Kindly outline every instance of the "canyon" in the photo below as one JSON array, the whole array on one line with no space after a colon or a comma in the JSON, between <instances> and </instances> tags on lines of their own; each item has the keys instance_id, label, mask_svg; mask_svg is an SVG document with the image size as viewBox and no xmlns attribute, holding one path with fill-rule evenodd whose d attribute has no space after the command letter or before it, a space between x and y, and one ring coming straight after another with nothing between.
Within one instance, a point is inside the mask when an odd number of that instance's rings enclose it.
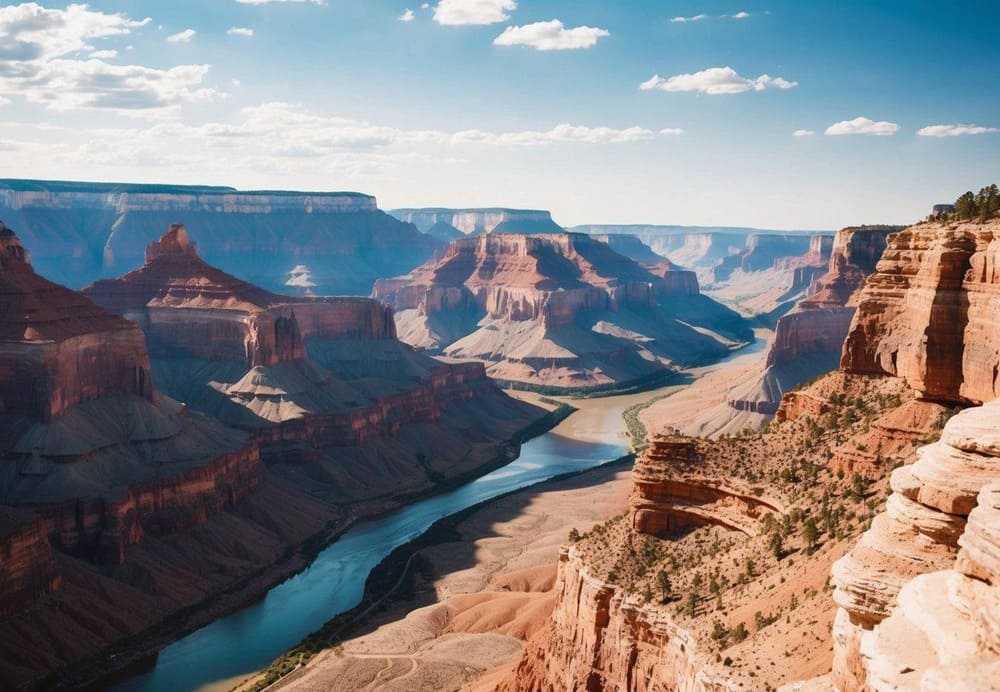
<instances>
[{"instance_id":1,"label":"canyon","mask_svg":"<svg viewBox=\"0 0 1000 692\"><path fill-rule=\"evenodd\" d=\"M315 299L277 296L203 263L184 226L174 225L146 250L146 265L119 280L98 282L86 292L96 301L38 276L17 234L0 226L0 290L5 308L0 316L0 431L0 543L4 586L0 593L0 679L5 687L27 689L87 682L163 646L177 635L234 608L309 563L312 553L357 521L510 461L522 430L542 423L545 411L503 395L478 364L446 365L417 353L396 340L391 317L383 307L365 298Z\"/></svg>"},{"instance_id":2,"label":"canyon","mask_svg":"<svg viewBox=\"0 0 1000 692\"><path fill-rule=\"evenodd\" d=\"M562 548L554 590L557 596L551 623L531 638L519 663L500 685L505 690L590 689L674 689L713 690L786 686L786 689L986 689L995 666L996 541L995 428L997 412L990 375L1000 362L987 335L995 333L994 221L981 223L926 223L903 229L848 229L840 238L857 247L855 265L819 281L818 303L857 309L848 327L839 370L783 397L774 422L759 433L747 432L713 441L656 434L634 467L631 510L592 529ZM856 279L874 258L881 241L887 246L866 284ZM953 415L955 407L988 402Z\"/></svg>"},{"instance_id":3,"label":"canyon","mask_svg":"<svg viewBox=\"0 0 1000 692\"><path fill-rule=\"evenodd\" d=\"M536 388L595 390L633 385L669 375L671 367L715 360L752 338L745 321L731 310L699 294L690 274L663 261L657 273L588 235L567 233L531 235L495 234L455 240L442 255L402 277L377 281L373 296L394 309L398 333L404 342L456 359L474 359L485 363L489 374L498 380Z\"/></svg>"},{"instance_id":4,"label":"canyon","mask_svg":"<svg viewBox=\"0 0 1000 692\"><path fill-rule=\"evenodd\" d=\"M209 261L249 282L271 289L330 295L368 295L375 278L403 273L429 259L444 244L378 209L374 196L351 192L242 191L227 187L150 185L5 179L0 180L0 217L17 230L27 246L32 248L35 265L42 274L68 287L79 288L100 278L112 277L141 263L147 243L155 241L167 226L180 218L198 227L201 250Z\"/></svg>"},{"instance_id":5,"label":"canyon","mask_svg":"<svg viewBox=\"0 0 1000 692\"><path fill-rule=\"evenodd\" d=\"M472 208L468 209L423 208L419 209L390 209L389 214L402 221L413 224L422 232L445 241L450 242L464 236L494 233L557 233L564 230L553 221L550 211L501 208Z\"/></svg>"}]
</instances>

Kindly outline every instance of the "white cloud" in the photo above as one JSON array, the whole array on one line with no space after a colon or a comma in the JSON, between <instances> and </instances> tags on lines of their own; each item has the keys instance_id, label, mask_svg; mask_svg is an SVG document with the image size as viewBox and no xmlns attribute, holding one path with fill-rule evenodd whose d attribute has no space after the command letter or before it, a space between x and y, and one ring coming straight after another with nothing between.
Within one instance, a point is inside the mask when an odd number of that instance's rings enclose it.
<instances>
[{"instance_id":1,"label":"white cloud","mask_svg":"<svg viewBox=\"0 0 1000 692\"><path fill-rule=\"evenodd\" d=\"M249 38L254 36L254 31L252 28L240 27L232 27L227 30L228 35L236 36L245 37Z\"/></svg>"},{"instance_id":2,"label":"white cloud","mask_svg":"<svg viewBox=\"0 0 1000 692\"><path fill-rule=\"evenodd\" d=\"M52 109L107 109L124 113L147 112L167 113L183 102L205 100L220 96L219 92L202 86L208 65L180 65L164 69L133 65L110 64L104 61L118 54L112 49L97 50L91 41L110 37L128 35L135 29L148 25L151 19L132 20L123 14L109 14L92 10L84 5L72 4L64 10L46 9L32 2L0 8L0 97L18 96L29 102L41 104ZM80 51L88 51L89 58L85 60L71 58Z\"/></svg>"},{"instance_id":3,"label":"white cloud","mask_svg":"<svg viewBox=\"0 0 1000 692\"><path fill-rule=\"evenodd\" d=\"M684 130L680 128L664 128L659 131L659 135L670 136L678 136L684 134Z\"/></svg>"},{"instance_id":4,"label":"white cloud","mask_svg":"<svg viewBox=\"0 0 1000 692\"><path fill-rule=\"evenodd\" d=\"M197 33L195 30L189 28L171 35L167 37L166 41L172 43L190 43L192 39Z\"/></svg>"},{"instance_id":5,"label":"white cloud","mask_svg":"<svg viewBox=\"0 0 1000 692\"><path fill-rule=\"evenodd\" d=\"M637 126L621 129L606 127L593 127L565 124L561 124L547 131L520 131L497 133L479 130L467 130L454 133L449 140L454 144L477 144L527 146L536 146L557 143L627 143L653 139L657 135L653 131Z\"/></svg>"},{"instance_id":6,"label":"white cloud","mask_svg":"<svg viewBox=\"0 0 1000 692\"><path fill-rule=\"evenodd\" d=\"M723 14L716 17L704 13L691 16L676 16L671 18L670 22L675 23L687 23L698 22L710 19L732 19L739 20L749 18L754 15L745 11L741 11L733 14Z\"/></svg>"},{"instance_id":7,"label":"white cloud","mask_svg":"<svg viewBox=\"0 0 1000 692\"><path fill-rule=\"evenodd\" d=\"M852 135L891 136L896 134L900 128L898 124L886 121L874 121L865 117L858 117L854 119L837 122L827 128L824 134L833 136Z\"/></svg>"},{"instance_id":8,"label":"white cloud","mask_svg":"<svg viewBox=\"0 0 1000 692\"><path fill-rule=\"evenodd\" d=\"M484 25L502 22L510 18L508 12L517 9L517 0L440 0L434 10L434 20L443 25Z\"/></svg>"},{"instance_id":9,"label":"white cloud","mask_svg":"<svg viewBox=\"0 0 1000 692\"><path fill-rule=\"evenodd\" d=\"M761 91L768 88L789 89L799 85L794 81L789 81L780 77L772 77L766 74L753 78L747 78L740 75L729 66L710 68L696 73L676 75L666 79L656 75L640 85L641 90L652 90L656 89L671 92L697 92L713 95L734 94L749 91Z\"/></svg>"},{"instance_id":10,"label":"white cloud","mask_svg":"<svg viewBox=\"0 0 1000 692\"><path fill-rule=\"evenodd\" d=\"M45 60L80 51L91 51L95 49L90 41L128 34L134 29L151 23L150 17L135 22L122 14L109 14L90 10L86 5L72 4L64 10L45 8L32 2L0 8L0 62L7 63L4 70L10 72L9 63Z\"/></svg>"},{"instance_id":11,"label":"white cloud","mask_svg":"<svg viewBox=\"0 0 1000 692\"><path fill-rule=\"evenodd\" d=\"M975 135L1000 132L1000 128L992 127L987 127L971 124L939 124L935 125L926 126L917 131L917 135L928 137L949 137L967 135Z\"/></svg>"},{"instance_id":12,"label":"white cloud","mask_svg":"<svg viewBox=\"0 0 1000 692\"><path fill-rule=\"evenodd\" d=\"M805 129L798 129L793 132L793 137L806 137L813 136L817 133L813 130Z\"/></svg>"},{"instance_id":13,"label":"white cloud","mask_svg":"<svg viewBox=\"0 0 1000 692\"><path fill-rule=\"evenodd\" d=\"M398 21L405 22L411 22L415 19L415 15L412 9L407 8L402 14L397 17Z\"/></svg>"},{"instance_id":14,"label":"white cloud","mask_svg":"<svg viewBox=\"0 0 1000 692\"><path fill-rule=\"evenodd\" d=\"M493 43L499 46L528 46L541 51L581 49L594 46L600 38L609 36L610 32L604 29L585 26L568 29L558 20L551 20L520 26L507 27L503 33L496 37Z\"/></svg>"}]
</instances>

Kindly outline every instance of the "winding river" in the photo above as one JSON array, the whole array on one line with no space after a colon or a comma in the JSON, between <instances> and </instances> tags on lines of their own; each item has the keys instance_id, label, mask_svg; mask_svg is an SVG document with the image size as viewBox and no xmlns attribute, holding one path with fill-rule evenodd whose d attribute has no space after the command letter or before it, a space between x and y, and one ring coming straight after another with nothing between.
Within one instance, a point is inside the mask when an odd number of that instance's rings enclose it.
<instances>
[{"instance_id":1,"label":"winding river","mask_svg":"<svg viewBox=\"0 0 1000 692\"><path fill-rule=\"evenodd\" d=\"M360 522L320 553L307 569L272 588L261 600L196 631L161 650L152 669L125 680L112 689L116 692L173 692L179 690L219 692L233 688L241 680L259 670L335 616L360 603L367 576L391 551L424 533L435 521L487 500L566 473L583 471L626 454L627 445L622 414L629 406L685 387L672 386L639 394L572 401L581 408L554 429L523 444L518 458L505 466L449 492L434 496L376 519ZM765 344L760 338L755 343L700 371L696 376L759 356Z\"/></svg>"}]
</instances>

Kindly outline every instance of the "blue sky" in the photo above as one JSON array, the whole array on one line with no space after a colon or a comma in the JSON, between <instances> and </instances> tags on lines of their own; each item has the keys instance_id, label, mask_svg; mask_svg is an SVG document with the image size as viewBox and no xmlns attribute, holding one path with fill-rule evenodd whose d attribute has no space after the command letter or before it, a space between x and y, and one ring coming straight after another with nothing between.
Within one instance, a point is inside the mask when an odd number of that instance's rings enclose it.
<instances>
[{"instance_id":1,"label":"blue sky","mask_svg":"<svg viewBox=\"0 0 1000 692\"><path fill-rule=\"evenodd\" d=\"M911 221L963 191L1000 179L1000 97L994 83L1000 63L1000 4L994 2L784 1L437 0L427 3L387 0L118 0L76 4L42 0L36 3L0 3L0 176L225 184L250 187L360 190L377 195L381 206L516 206L550 208L560 223L657 223L750 225L775 228L834 228L854 223Z\"/></svg>"}]
</instances>

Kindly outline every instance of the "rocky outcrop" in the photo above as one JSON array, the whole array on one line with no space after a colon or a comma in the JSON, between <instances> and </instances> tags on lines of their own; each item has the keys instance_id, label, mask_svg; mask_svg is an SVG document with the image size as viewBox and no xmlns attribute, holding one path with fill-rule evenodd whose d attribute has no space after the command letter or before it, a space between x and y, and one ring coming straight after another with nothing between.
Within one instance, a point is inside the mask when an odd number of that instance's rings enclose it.
<instances>
[{"instance_id":1,"label":"rocky outcrop","mask_svg":"<svg viewBox=\"0 0 1000 692\"><path fill-rule=\"evenodd\" d=\"M979 224L970 223L946 225L927 223L908 228L893 237L858 301L858 305L843 352L841 366L848 371L894 375L903 378L928 399L967 404L988 401L997 396L1000 367L1000 345L996 342L999 280L995 267L998 245L995 237L1000 229L1000 221Z\"/></svg>"},{"instance_id":2,"label":"rocky outcrop","mask_svg":"<svg viewBox=\"0 0 1000 692\"><path fill-rule=\"evenodd\" d=\"M741 270L744 274L772 269L797 269L802 267L791 267L790 258L797 258L804 264L823 266L829 257L831 239L825 236L760 234L749 234L746 239L745 248L738 252L726 255L712 270L711 279L713 283L720 283L730 279L734 271ZM813 241L817 237L821 239Z\"/></svg>"},{"instance_id":3,"label":"rocky outcrop","mask_svg":"<svg viewBox=\"0 0 1000 692\"><path fill-rule=\"evenodd\" d=\"M31 603L40 596L57 588L61 578L42 519L34 513L9 507L0 506L0 618L5 616Z\"/></svg>"},{"instance_id":4,"label":"rocky outcrop","mask_svg":"<svg viewBox=\"0 0 1000 692\"><path fill-rule=\"evenodd\" d=\"M1000 449L997 427L1000 405L993 403L961 412L948 421L939 441L920 450L916 463L894 470L890 483L892 490L884 513L875 517L871 527L850 552L833 566L834 598L840 608L834 627L835 646L832 678L839 689L921 689L918 682L926 668L976 656L976 643L969 626L962 626L957 618L947 621L947 611L956 605L967 610L970 590L964 596L948 586L958 578L927 575L954 565L960 544L973 547L960 562L969 573L977 576L976 557L990 555L989 539L980 544L977 537L997 528L987 525L992 512L987 506L980 515L979 529L971 534L966 528L966 519L976 506L981 491L997 478ZM987 567L980 579L992 579Z\"/></svg>"},{"instance_id":5,"label":"rocky outcrop","mask_svg":"<svg viewBox=\"0 0 1000 692\"><path fill-rule=\"evenodd\" d=\"M492 233L545 233L562 232L562 228L554 222L549 211L500 208L449 209L445 208L423 208L419 209L396 209L389 212L392 216L405 222L414 224L420 231L449 241L461 236L446 238L453 233L447 229L452 229L462 235L480 235Z\"/></svg>"},{"instance_id":6,"label":"rocky outcrop","mask_svg":"<svg viewBox=\"0 0 1000 692\"><path fill-rule=\"evenodd\" d=\"M681 690L685 692L719 692L736 688L715 677L699 653L697 639L678 625L666 610L644 605L638 595L629 595L591 574L574 549L564 547L560 554L555 591L557 599L551 622L543 631L530 640L516 669L497 688L504 692L545 692L551 690L626 690L640 692L659 690Z\"/></svg>"},{"instance_id":7,"label":"rocky outcrop","mask_svg":"<svg viewBox=\"0 0 1000 692\"><path fill-rule=\"evenodd\" d=\"M157 394L142 334L135 325L105 311L85 297L36 275L15 233L0 224L0 291L5 301L0 320L0 476L0 504L32 508L39 515L45 534L56 547L92 561L122 563L126 548L138 542L149 531L169 531L203 522L209 515L235 503L260 482L263 472L256 448L247 435L230 430L211 420L189 416L182 406Z\"/></svg>"},{"instance_id":8,"label":"rocky outcrop","mask_svg":"<svg viewBox=\"0 0 1000 692\"><path fill-rule=\"evenodd\" d=\"M142 325L159 381L168 392L231 425L251 431L264 442L265 460L282 462L316 460L335 447L361 446L381 437L394 437L403 425L437 423L450 405L478 398L506 400L489 381L479 363L445 365L416 353L396 340L391 311L373 299L288 297L271 293L218 270L201 259L184 226L175 223L160 240L149 247L145 266L118 279L99 281L84 291L99 303ZM510 401L511 413L517 418L519 405Z\"/></svg>"},{"instance_id":9,"label":"rocky outcrop","mask_svg":"<svg viewBox=\"0 0 1000 692\"><path fill-rule=\"evenodd\" d=\"M631 500L631 525L638 533L663 536L694 526L714 525L741 532L751 536L757 535L757 522L764 513L781 513L776 503L728 487L722 479L706 476L698 470L699 453L696 439L676 437L658 437L636 462L633 471L633 492Z\"/></svg>"},{"instance_id":10,"label":"rocky outcrop","mask_svg":"<svg viewBox=\"0 0 1000 692\"><path fill-rule=\"evenodd\" d=\"M15 227L33 251L35 264L42 274L68 286L79 287L103 277L115 276L142 262L145 247L178 217L199 228L200 250L210 262L246 280L273 289L307 291L318 294L368 295L375 278L406 272L429 258L443 243L378 210L373 196L350 192L243 191L223 187L147 185L18 180L0 180L0 216ZM293 269L308 272L309 287L288 277Z\"/></svg>"},{"instance_id":11,"label":"rocky outcrop","mask_svg":"<svg viewBox=\"0 0 1000 692\"><path fill-rule=\"evenodd\" d=\"M733 408L771 415L776 413L784 395L800 385L836 368L855 309L853 299L863 286L867 276L872 273L890 234L902 228L886 226L863 226L841 229L832 241L832 248L827 248L825 236L815 236L807 256L788 261L797 271L816 268L824 254L829 257L826 273L813 281L811 271L803 275L804 284L795 289L807 293L790 312L778 318L763 370L733 388L727 400Z\"/></svg>"},{"instance_id":12,"label":"rocky outcrop","mask_svg":"<svg viewBox=\"0 0 1000 692\"><path fill-rule=\"evenodd\" d=\"M399 336L415 346L441 351L448 356L483 360L493 377L544 387L602 387L662 375L671 363L703 362L726 353L731 342L746 340L750 332L737 315L701 295L692 295L689 277L673 283L599 241L583 234L491 235L454 241L442 257L415 270L409 277L377 283L374 296L395 309Z\"/></svg>"},{"instance_id":13,"label":"rocky outcrop","mask_svg":"<svg viewBox=\"0 0 1000 692\"><path fill-rule=\"evenodd\" d=\"M664 290L671 295L699 295L699 289L696 272L683 269L667 258L657 254L636 236L627 234L592 234L592 237L606 244L616 252L634 260L654 274L662 278L664 282Z\"/></svg>"}]
</instances>

